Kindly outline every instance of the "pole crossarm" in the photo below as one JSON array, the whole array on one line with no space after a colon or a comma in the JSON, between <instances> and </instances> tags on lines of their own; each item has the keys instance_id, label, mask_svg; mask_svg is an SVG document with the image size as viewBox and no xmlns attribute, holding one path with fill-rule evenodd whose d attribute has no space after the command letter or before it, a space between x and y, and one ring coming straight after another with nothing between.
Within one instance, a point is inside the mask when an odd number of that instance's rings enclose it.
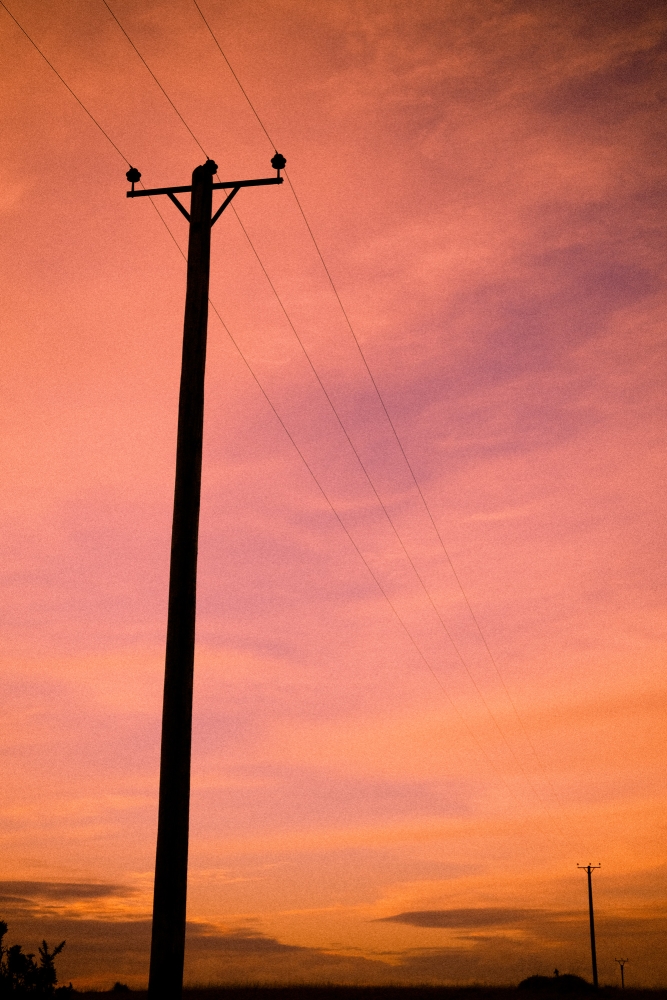
<instances>
[{"instance_id":1,"label":"pole crossarm","mask_svg":"<svg viewBox=\"0 0 667 1000\"><path fill-rule=\"evenodd\" d=\"M260 186L282 184L285 179L282 177L270 177L229 182L213 183L211 188L214 190L231 189L245 187L255 187ZM167 195L191 192L193 187L191 186L177 186L152 189L145 189L130 191L126 192L126 197L131 198L148 196Z\"/></svg>"},{"instance_id":2,"label":"pole crossarm","mask_svg":"<svg viewBox=\"0 0 667 1000\"><path fill-rule=\"evenodd\" d=\"M126 193L127 198L148 197L166 195L178 209L189 223L190 221L190 214L175 195L193 191L192 185L136 190L135 184L141 176L135 168L131 168L126 175L132 184L131 190ZM237 181L215 183L211 184L211 190L230 190L230 193L213 216L210 223L212 227L241 188L283 184L283 179L280 175L280 167L276 177L252 179ZM282 161L284 166L284 158L280 157Z\"/></svg>"}]
</instances>

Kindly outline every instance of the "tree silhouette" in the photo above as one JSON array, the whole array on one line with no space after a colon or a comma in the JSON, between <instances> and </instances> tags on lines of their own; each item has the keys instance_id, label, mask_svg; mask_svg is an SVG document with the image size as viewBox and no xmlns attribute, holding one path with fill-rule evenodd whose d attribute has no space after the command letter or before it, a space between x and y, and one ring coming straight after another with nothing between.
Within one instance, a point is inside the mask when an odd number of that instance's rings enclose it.
<instances>
[{"instance_id":1,"label":"tree silhouette","mask_svg":"<svg viewBox=\"0 0 667 1000\"><path fill-rule=\"evenodd\" d=\"M66 945L64 940L50 952L46 940L39 949L39 964L35 960L34 953L24 953L21 945L14 945L5 949L4 940L8 927L5 921L0 920L0 998L9 997L48 997L53 995L56 989L57 977L54 961Z\"/></svg>"}]
</instances>

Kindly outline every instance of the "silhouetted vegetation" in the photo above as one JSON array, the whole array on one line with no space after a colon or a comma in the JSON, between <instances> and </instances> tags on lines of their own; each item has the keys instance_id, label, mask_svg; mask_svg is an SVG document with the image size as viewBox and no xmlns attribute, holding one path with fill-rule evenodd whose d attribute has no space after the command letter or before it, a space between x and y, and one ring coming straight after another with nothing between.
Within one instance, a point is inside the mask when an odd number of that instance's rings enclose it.
<instances>
[{"instance_id":1,"label":"silhouetted vegetation","mask_svg":"<svg viewBox=\"0 0 667 1000\"><path fill-rule=\"evenodd\" d=\"M30 997L34 998L51 996L55 993L73 992L72 987L62 987L56 991L57 978L54 961L66 945L64 940L50 952L46 940L39 949L39 962L35 961L34 953L24 953L21 945L16 944L8 948L4 947L4 939L8 929L6 922L0 920L0 997Z\"/></svg>"},{"instance_id":2,"label":"silhouetted vegetation","mask_svg":"<svg viewBox=\"0 0 667 1000\"><path fill-rule=\"evenodd\" d=\"M523 987L520 992L516 986L466 986L462 987L421 985L369 986L350 986L327 984L268 985L264 984L230 984L226 986L184 987L182 1000L529 1000L532 994ZM667 989L627 989L621 991L620 986L602 986L598 992L602 1000L667 1000ZM107 992L87 991L76 994L78 1000L97 1000L116 992L113 988ZM147 1000L146 990L132 990L132 996L138 1000Z\"/></svg>"},{"instance_id":3,"label":"silhouetted vegetation","mask_svg":"<svg viewBox=\"0 0 667 1000\"><path fill-rule=\"evenodd\" d=\"M348 986L328 984L260 985L239 984L213 987L185 988L183 992L183 1000L528 1000L531 992L518 991L517 987L471 986L460 987L423 985L367 986ZM626 990L622 992L619 987L602 987L598 992L610 1000L667 1000L667 990ZM132 994L139 1000L144 1000L146 993L137 991Z\"/></svg>"},{"instance_id":4,"label":"silhouetted vegetation","mask_svg":"<svg viewBox=\"0 0 667 1000\"><path fill-rule=\"evenodd\" d=\"M531 976L519 983L518 989L538 992L543 995L568 995L574 993L582 993L589 992L594 989L593 985L579 976L568 974L561 975L557 973L552 977L537 975Z\"/></svg>"},{"instance_id":5,"label":"silhouetted vegetation","mask_svg":"<svg viewBox=\"0 0 667 1000\"><path fill-rule=\"evenodd\" d=\"M328 984L260 985L245 985L244 984L203 988L184 988L182 1000L529 1000L532 992L524 987L519 991L517 987L473 986L456 987L452 986L412 985L378 986L349 986ZM667 1000L667 990L631 990L605 986L596 992L612 1000ZM132 994L139 1000L147 995L138 991ZM574 991L573 997L584 997L583 993ZM548 994L536 994L547 1000ZM565 997L565 993L555 995ZM593 987L587 984L592 992Z\"/></svg>"}]
</instances>

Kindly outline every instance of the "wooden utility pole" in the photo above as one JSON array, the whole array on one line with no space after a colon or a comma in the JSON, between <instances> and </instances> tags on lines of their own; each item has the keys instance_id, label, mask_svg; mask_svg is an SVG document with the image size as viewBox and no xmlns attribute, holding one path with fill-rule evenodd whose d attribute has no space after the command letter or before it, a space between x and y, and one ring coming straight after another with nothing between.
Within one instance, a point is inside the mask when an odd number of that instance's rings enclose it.
<instances>
[{"instance_id":1,"label":"wooden utility pole","mask_svg":"<svg viewBox=\"0 0 667 1000\"><path fill-rule=\"evenodd\" d=\"M595 935L593 901L592 886L592 870L602 867L599 865L594 866L590 864L586 866L577 865L577 867L586 871L588 880L589 917L591 950L593 981L594 988L598 988L598 977L596 951Z\"/></svg>"},{"instance_id":2,"label":"wooden utility pole","mask_svg":"<svg viewBox=\"0 0 667 1000\"><path fill-rule=\"evenodd\" d=\"M149 981L149 1000L180 1000L182 995L186 918L194 648L195 644L196 588L204 406L204 388L210 265L211 228L241 188L283 183L280 174L286 160L277 152L271 161L277 177L213 184L218 167L211 159L193 171L191 186L134 190L142 175L133 167L125 175L132 186L128 197L167 195L189 222L187 279L179 407L162 724L158 821ZM212 198L214 189L230 190L219 210L212 217ZM192 195L189 214L176 194L190 191Z\"/></svg>"}]
</instances>

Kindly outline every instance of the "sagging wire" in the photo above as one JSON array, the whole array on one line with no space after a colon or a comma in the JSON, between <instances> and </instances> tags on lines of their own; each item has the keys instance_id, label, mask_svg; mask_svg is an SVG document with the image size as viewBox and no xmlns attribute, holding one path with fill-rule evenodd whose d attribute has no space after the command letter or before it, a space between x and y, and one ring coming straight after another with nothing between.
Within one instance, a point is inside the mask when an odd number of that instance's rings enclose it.
<instances>
[{"instance_id":1,"label":"sagging wire","mask_svg":"<svg viewBox=\"0 0 667 1000\"><path fill-rule=\"evenodd\" d=\"M285 176L312 242L374 390L424 508L468 611L498 679L530 749L561 810L563 805L528 732L472 605L424 494L388 409L334 281L289 173L286 169ZM229 70L271 146L276 150L276 145L203 12L197 0L192 1Z\"/></svg>"},{"instance_id":2,"label":"sagging wire","mask_svg":"<svg viewBox=\"0 0 667 1000\"><path fill-rule=\"evenodd\" d=\"M211 302L212 307L235 348L252 376L288 437L325 500L348 537L355 550L363 562L367 570L375 582L381 593L389 605L396 618L420 657L426 665L449 702L455 713L467 731L473 741L487 762L500 779L502 783L509 792L512 797L516 799L514 793L482 746L464 718L459 711L445 687L422 651L388 595L377 577L371 568L328 496L326 492L317 479L313 471L289 430L261 384L234 338L225 323L214 304ZM25 29L18 21L7 7L3 0L0 0L0 4L5 10L24 35L36 50L90 119L95 125L126 164L130 166L130 161L122 152L106 131L79 98L46 56L33 40L29 34ZM113 17L116 21L134 50L144 64L151 75L176 113L203 153L207 155L205 151L188 126L169 97L168 96L150 68L146 63L134 44L120 24L120 23L109 7L105 0L103 2ZM163 218L153 199L150 199L152 205L178 249L180 254L185 258L182 250L166 222ZM309 358L308 359L324 391L326 392ZM380 503L384 506L374 486L373 489ZM286 312L285 314L293 329L294 328ZM410 558L404 545L403 547L409 559ZM350 441L352 447L356 455L356 450ZM536 792L538 799L540 795ZM262 269L266 272L262 264ZM370 480L366 472L366 477ZM540 798L540 803L544 806ZM252 246L249 236L248 238ZM442 624L446 628L443 621ZM347 437L349 437L345 431Z\"/></svg>"}]
</instances>

